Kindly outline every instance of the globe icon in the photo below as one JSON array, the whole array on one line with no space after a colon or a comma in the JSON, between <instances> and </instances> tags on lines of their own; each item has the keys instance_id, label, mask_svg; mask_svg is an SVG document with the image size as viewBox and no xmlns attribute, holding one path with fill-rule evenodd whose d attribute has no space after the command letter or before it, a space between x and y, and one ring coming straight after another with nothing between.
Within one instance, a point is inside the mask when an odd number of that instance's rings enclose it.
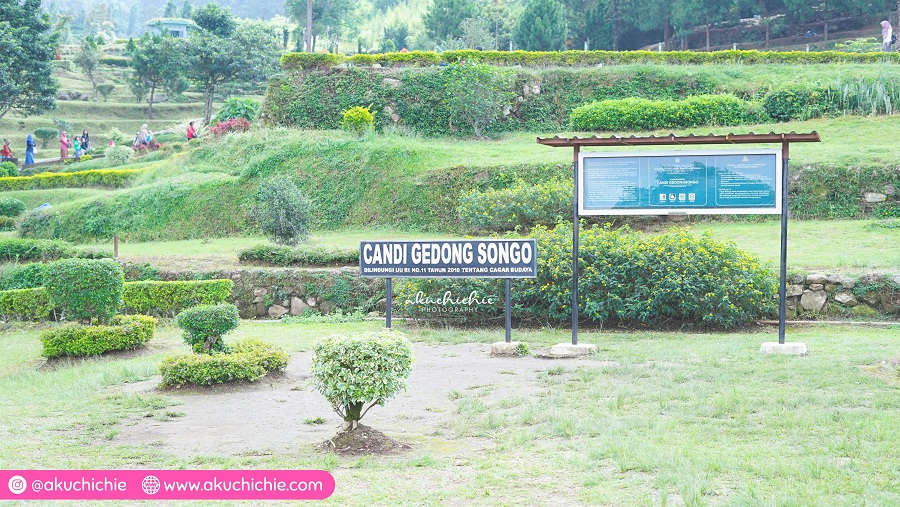
<instances>
[{"instance_id":1,"label":"globe icon","mask_svg":"<svg viewBox=\"0 0 900 507\"><path fill-rule=\"evenodd\" d=\"M150 475L144 478L141 484L142 489L145 493L149 495L153 495L157 493L160 489L160 483L159 479L155 476Z\"/></svg>"}]
</instances>

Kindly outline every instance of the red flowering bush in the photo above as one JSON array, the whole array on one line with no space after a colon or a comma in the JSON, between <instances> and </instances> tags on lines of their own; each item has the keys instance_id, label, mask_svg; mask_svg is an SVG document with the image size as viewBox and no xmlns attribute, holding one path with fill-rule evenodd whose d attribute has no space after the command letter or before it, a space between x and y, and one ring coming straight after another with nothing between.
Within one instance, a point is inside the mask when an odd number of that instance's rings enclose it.
<instances>
[{"instance_id":1,"label":"red flowering bush","mask_svg":"<svg viewBox=\"0 0 900 507\"><path fill-rule=\"evenodd\" d=\"M210 132L212 132L216 138L218 138L233 132L246 132L250 130L251 124L248 120L239 117L220 122L209 127Z\"/></svg>"}]
</instances>

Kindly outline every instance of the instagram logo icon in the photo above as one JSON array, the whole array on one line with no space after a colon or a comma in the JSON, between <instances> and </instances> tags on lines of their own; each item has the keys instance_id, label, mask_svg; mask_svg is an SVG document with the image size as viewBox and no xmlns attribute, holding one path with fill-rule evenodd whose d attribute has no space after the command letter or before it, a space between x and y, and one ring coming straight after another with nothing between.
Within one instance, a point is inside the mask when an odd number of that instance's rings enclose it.
<instances>
[{"instance_id":1,"label":"instagram logo icon","mask_svg":"<svg viewBox=\"0 0 900 507\"><path fill-rule=\"evenodd\" d=\"M17 475L10 478L8 482L8 487L10 492L17 495L22 494L26 490L27 486L27 481L21 476Z\"/></svg>"}]
</instances>

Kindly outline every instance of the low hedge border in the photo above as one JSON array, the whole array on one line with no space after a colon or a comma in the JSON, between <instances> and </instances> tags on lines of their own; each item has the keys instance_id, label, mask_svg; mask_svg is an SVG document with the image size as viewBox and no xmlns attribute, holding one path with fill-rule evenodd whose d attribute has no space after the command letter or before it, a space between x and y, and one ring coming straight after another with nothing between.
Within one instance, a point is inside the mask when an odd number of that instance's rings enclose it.
<instances>
[{"instance_id":1,"label":"low hedge border","mask_svg":"<svg viewBox=\"0 0 900 507\"><path fill-rule=\"evenodd\" d=\"M160 366L162 381L159 387L168 388L177 388L187 385L206 386L234 382L251 382L259 380L271 372L283 370L287 366L289 355L273 345L254 339L247 339L236 343L229 352L211 355L201 354L192 354L169 357L165 359Z\"/></svg>"},{"instance_id":2,"label":"low hedge border","mask_svg":"<svg viewBox=\"0 0 900 507\"><path fill-rule=\"evenodd\" d=\"M260 264L284 267L323 267L353 265L357 265L359 261L359 251L355 249L349 249L345 250L335 249L304 247L291 247L268 245L258 245L249 249L244 250L239 253L239 262L246 264Z\"/></svg>"},{"instance_id":3,"label":"low hedge border","mask_svg":"<svg viewBox=\"0 0 900 507\"><path fill-rule=\"evenodd\" d=\"M570 67L643 63L686 64L810 64L833 63L879 63L900 61L900 53L854 53L834 51L817 52L736 50L707 52L677 51L658 52L654 51L560 51L554 52L457 50L437 53L427 51L397 52L377 54L360 54L349 56L318 53L288 53L282 56L280 63L283 70L321 69L343 64L365 66L377 64L385 66L412 66L435 65L464 62L476 62L500 66L547 67Z\"/></svg>"},{"instance_id":4,"label":"low hedge border","mask_svg":"<svg viewBox=\"0 0 900 507\"><path fill-rule=\"evenodd\" d=\"M119 316L113 317L109 326L83 326L75 324L69 324L43 332L40 337L43 347L42 356L49 358L53 358L65 356L93 356L116 350L133 350L143 345L153 337L156 323L156 318L141 315L131 316Z\"/></svg>"},{"instance_id":5,"label":"low hedge border","mask_svg":"<svg viewBox=\"0 0 900 507\"><path fill-rule=\"evenodd\" d=\"M76 249L66 242L55 240L27 239L14 238L0 239L0 262L46 262L60 259L77 257L91 259L112 258L114 253L105 251L83 250Z\"/></svg>"},{"instance_id":6,"label":"low hedge border","mask_svg":"<svg viewBox=\"0 0 900 507\"><path fill-rule=\"evenodd\" d=\"M35 288L31 289L24 289L0 291L0 316L4 321L19 320L38 321L47 320L50 316L54 308L46 291L42 288Z\"/></svg>"},{"instance_id":7,"label":"low hedge border","mask_svg":"<svg viewBox=\"0 0 900 507\"><path fill-rule=\"evenodd\" d=\"M167 282L157 281L126 282L124 295L125 305L125 313L136 313L159 316L173 317L186 308L198 305L225 303L230 297L233 289L233 281L225 279L220 280L184 281Z\"/></svg>"},{"instance_id":8,"label":"low hedge border","mask_svg":"<svg viewBox=\"0 0 900 507\"><path fill-rule=\"evenodd\" d=\"M172 316L184 309L199 304L216 304L224 302L231 296L233 285L232 280L201 280L203 281L149 282L125 282L124 287L124 309L126 313L137 313L158 316ZM54 308L49 296L44 288L38 288L0 291L0 318L7 320L45 320L49 318Z\"/></svg>"},{"instance_id":9,"label":"low hedge border","mask_svg":"<svg viewBox=\"0 0 900 507\"><path fill-rule=\"evenodd\" d=\"M123 188L144 171L139 169L109 169L107 170L91 170L60 173L46 172L31 176L7 177L0 177L0 191L27 190L35 189L96 187L103 188Z\"/></svg>"}]
</instances>

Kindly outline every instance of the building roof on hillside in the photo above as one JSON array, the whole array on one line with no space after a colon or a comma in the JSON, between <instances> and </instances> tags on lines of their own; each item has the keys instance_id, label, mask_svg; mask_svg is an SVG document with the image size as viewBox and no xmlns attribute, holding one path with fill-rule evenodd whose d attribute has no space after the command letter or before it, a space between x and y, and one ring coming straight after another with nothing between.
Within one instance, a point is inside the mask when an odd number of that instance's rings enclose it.
<instances>
[{"instance_id":1,"label":"building roof on hillside","mask_svg":"<svg viewBox=\"0 0 900 507\"><path fill-rule=\"evenodd\" d=\"M162 17L150 19L147 23L147 26L154 26L158 24L161 24L169 26L197 26L196 23L189 19L185 18L167 18Z\"/></svg>"}]
</instances>

